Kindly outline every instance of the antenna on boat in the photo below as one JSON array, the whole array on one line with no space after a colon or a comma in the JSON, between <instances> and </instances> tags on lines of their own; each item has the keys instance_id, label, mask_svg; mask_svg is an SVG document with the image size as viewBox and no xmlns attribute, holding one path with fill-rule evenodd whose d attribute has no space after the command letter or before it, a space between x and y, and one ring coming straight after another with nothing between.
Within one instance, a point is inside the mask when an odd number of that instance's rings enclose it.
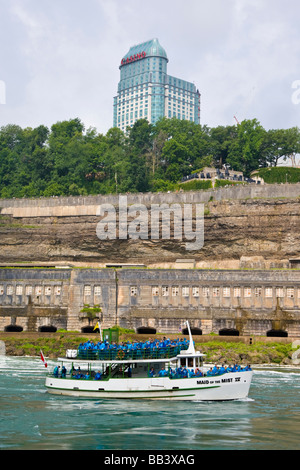
<instances>
[{"instance_id":1,"label":"antenna on boat","mask_svg":"<svg viewBox=\"0 0 300 470\"><path fill-rule=\"evenodd\" d=\"M191 332L190 326L188 321L185 322L185 323L187 326L188 331L189 335L189 346L187 351L184 352L187 354L196 355L195 351L194 344Z\"/></svg>"}]
</instances>

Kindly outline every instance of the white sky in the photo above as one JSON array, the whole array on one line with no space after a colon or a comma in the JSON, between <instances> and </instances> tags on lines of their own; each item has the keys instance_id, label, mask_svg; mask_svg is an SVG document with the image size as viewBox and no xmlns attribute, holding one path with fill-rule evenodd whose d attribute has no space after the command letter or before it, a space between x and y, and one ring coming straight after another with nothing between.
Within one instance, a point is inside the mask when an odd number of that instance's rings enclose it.
<instances>
[{"instance_id":1,"label":"white sky","mask_svg":"<svg viewBox=\"0 0 300 470\"><path fill-rule=\"evenodd\" d=\"M300 79L300 0L185 0L85 0L0 0L0 127L9 124L33 127L43 124L49 127L58 121L79 117L87 128L91 126L104 134L113 124L113 99L117 91L120 61L132 45L157 37L169 56L168 74L194 82L202 95L201 123L211 126L235 124L234 115L240 120L257 118L266 129L299 126L300 105L293 101L293 83Z\"/></svg>"}]
</instances>

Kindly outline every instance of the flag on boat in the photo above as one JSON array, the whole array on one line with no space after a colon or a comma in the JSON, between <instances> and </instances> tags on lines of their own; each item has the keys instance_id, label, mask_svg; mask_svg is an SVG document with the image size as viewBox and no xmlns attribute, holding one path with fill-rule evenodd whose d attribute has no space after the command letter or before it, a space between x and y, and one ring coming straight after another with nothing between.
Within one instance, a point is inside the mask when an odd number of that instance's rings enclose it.
<instances>
[{"instance_id":1,"label":"flag on boat","mask_svg":"<svg viewBox=\"0 0 300 470\"><path fill-rule=\"evenodd\" d=\"M99 322L97 322L97 323L93 330L94 331L97 329L101 330L100 329Z\"/></svg>"},{"instance_id":2,"label":"flag on boat","mask_svg":"<svg viewBox=\"0 0 300 470\"><path fill-rule=\"evenodd\" d=\"M43 354L42 350L40 350L40 353L41 359L47 369L47 363Z\"/></svg>"}]
</instances>

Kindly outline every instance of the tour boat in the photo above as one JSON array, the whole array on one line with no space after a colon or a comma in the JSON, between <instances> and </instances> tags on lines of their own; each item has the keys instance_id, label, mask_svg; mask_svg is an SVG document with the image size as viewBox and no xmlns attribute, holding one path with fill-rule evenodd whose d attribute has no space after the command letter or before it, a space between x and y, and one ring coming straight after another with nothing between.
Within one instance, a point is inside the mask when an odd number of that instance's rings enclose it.
<instances>
[{"instance_id":1,"label":"tour boat","mask_svg":"<svg viewBox=\"0 0 300 470\"><path fill-rule=\"evenodd\" d=\"M96 351L67 351L66 358L58 358L61 369L59 373L49 373L46 377L45 385L49 393L76 397L120 399L149 399L172 400L213 401L235 400L247 398L249 391L253 374L252 370L243 370L215 375L211 375L203 363L204 354L196 352L189 324L188 323L189 341L187 349L169 348L158 349L154 352L149 350L142 351L125 351L119 350L113 357L109 352L101 355ZM185 376L188 370L188 377Z\"/></svg>"}]
</instances>

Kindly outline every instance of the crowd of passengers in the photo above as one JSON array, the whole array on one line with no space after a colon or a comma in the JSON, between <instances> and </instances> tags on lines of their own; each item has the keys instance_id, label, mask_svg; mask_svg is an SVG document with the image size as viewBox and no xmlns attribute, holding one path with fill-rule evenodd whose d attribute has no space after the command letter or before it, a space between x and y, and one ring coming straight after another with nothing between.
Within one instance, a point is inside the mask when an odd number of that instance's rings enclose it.
<instances>
[{"instance_id":1,"label":"crowd of passengers","mask_svg":"<svg viewBox=\"0 0 300 470\"><path fill-rule=\"evenodd\" d=\"M172 350L172 348L187 349L189 345L189 341L185 338L181 339L171 340L169 338L163 337L162 340L155 339L151 339L151 338L147 341L135 341L131 342L129 341L118 344L115 342L110 343L107 341L100 341L96 343L89 340L84 343L80 343L78 350L80 356L83 351L97 351L102 352L109 351L118 353L120 351L124 353L132 353L136 351L146 351L150 353L155 352Z\"/></svg>"},{"instance_id":2,"label":"crowd of passengers","mask_svg":"<svg viewBox=\"0 0 300 470\"><path fill-rule=\"evenodd\" d=\"M190 369L185 367L180 367L175 369L169 368L168 370L163 367L158 374L159 377L169 377L172 379L180 378L203 377L210 377L222 375L227 373L248 371L252 371L250 364L244 367L237 364L232 365L228 366L224 364L220 367L216 364L215 366L210 368L205 374L198 368L194 369ZM77 379L84 379L88 380L92 379L96 380L100 380L104 377L100 371L94 372L90 372L88 371L82 372L79 366L78 369L73 368L70 372L72 378ZM59 370L61 366L55 366L53 373L55 377L62 376L60 377L65 378L67 373L66 369L63 365L61 372ZM153 367L152 366L148 373L148 377L156 377L156 375ZM130 377L132 372L130 365L127 370L127 376Z\"/></svg>"},{"instance_id":3,"label":"crowd of passengers","mask_svg":"<svg viewBox=\"0 0 300 470\"><path fill-rule=\"evenodd\" d=\"M221 375L232 372L237 372L250 371L252 370L250 364L244 367L237 364L230 366L223 364L220 368L217 364L213 367L211 367L205 374L198 368L194 369L190 369L185 367L181 367L174 369L169 369L169 371L163 368L160 371L158 375L161 377L165 376L169 376L171 378L180 378L201 377L205 377L203 376L209 377ZM149 374L150 377L154 376L154 370L155 369L151 368Z\"/></svg>"}]
</instances>

